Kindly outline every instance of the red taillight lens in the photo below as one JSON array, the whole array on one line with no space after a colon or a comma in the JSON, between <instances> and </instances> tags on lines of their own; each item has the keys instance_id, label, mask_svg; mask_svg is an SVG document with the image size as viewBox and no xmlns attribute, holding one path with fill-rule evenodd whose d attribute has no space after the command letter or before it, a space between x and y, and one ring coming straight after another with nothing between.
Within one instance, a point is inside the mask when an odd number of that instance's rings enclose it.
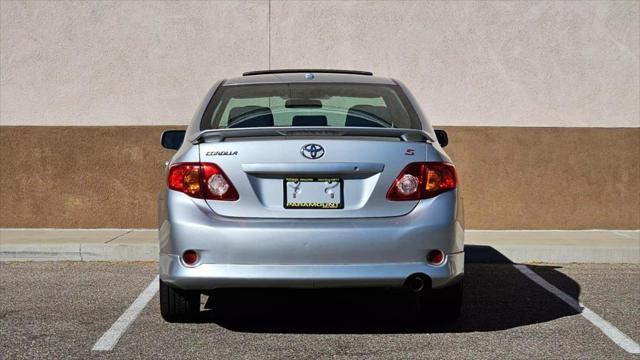
<instances>
[{"instance_id":1,"label":"red taillight lens","mask_svg":"<svg viewBox=\"0 0 640 360\"><path fill-rule=\"evenodd\" d=\"M179 163L172 166L169 171L168 180L168 185L169 189L179 191L193 197L214 200L234 201L239 199L238 193L233 185L224 173L216 164L210 163Z\"/></svg>"},{"instance_id":2,"label":"red taillight lens","mask_svg":"<svg viewBox=\"0 0 640 360\"><path fill-rule=\"evenodd\" d=\"M456 174L454 166L448 163L436 162L418 162L407 165L400 173L387 193L387 199L392 201L415 200L430 198L442 193L456 188Z\"/></svg>"},{"instance_id":3,"label":"red taillight lens","mask_svg":"<svg viewBox=\"0 0 640 360\"><path fill-rule=\"evenodd\" d=\"M443 263L445 258L443 252L439 250L433 250L428 253L427 257L427 261L432 264L435 265L439 265Z\"/></svg>"},{"instance_id":4,"label":"red taillight lens","mask_svg":"<svg viewBox=\"0 0 640 360\"><path fill-rule=\"evenodd\" d=\"M186 250L183 254L182 258L185 264L190 265L194 265L198 260L198 255L196 251L192 250Z\"/></svg>"}]
</instances>

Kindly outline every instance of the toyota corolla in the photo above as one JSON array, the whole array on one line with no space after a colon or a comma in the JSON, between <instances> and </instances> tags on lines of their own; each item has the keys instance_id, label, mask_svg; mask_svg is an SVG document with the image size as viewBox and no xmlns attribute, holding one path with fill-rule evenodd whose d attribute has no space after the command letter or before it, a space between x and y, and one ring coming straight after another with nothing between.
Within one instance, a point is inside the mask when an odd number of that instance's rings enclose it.
<instances>
[{"instance_id":1,"label":"toyota corolla","mask_svg":"<svg viewBox=\"0 0 640 360\"><path fill-rule=\"evenodd\" d=\"M398 80L373 76L370 72L337 70L271 70L248 72L239 77L218 82L209 91L186 131L173 130L162 133L162 146L177 151L166 167L166 184L159 199L160 284L161 314L166 321L182 321L197 315L200 310L200 296L225 288L400 288L415 297L418 309L416 316L452 321L458 317L462 302L464 265L462 211L455 166L443 149L448 141L445 131L434 130L408 89Z\"/></svg>"}]
</instances>

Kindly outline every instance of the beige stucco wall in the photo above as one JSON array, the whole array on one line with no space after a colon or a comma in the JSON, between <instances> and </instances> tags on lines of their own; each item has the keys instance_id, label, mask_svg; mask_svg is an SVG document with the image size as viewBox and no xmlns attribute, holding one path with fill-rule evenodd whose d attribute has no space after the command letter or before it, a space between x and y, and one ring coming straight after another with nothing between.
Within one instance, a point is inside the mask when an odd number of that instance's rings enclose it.
<instances>
[{"instance_id":1,"label":"beige stucco wall","mask_svg":"<svg viewBox=\"0 0 640 360\"><path fill-rule=\"evenodd\" d=\"M251 69L291 67L327 67L364 69L403 80L415 93L433 122L439 125L489 126L640 127L640 1L592 2L370 2L314 1L152 2L24 2L2 1L0 5L0 125L152 125L185 124L212 83L219 78L234 76Z\"/></svg>"},{"instance_id":2,"label":"beige stucco wall","mask_svg":"<svg viewBox=\"0 0 640 360\"><path fill-rule=\"evenodd\" d=\"M0 40L1 90L1 125L127 125L178 124L187 122L210 87L219 78L236 74L245 69L266 68L268 64L268 3L259 1L249 2L147 2L102 1L96 2L3 2L1 6Z\"/></svg>"}]
</instances>

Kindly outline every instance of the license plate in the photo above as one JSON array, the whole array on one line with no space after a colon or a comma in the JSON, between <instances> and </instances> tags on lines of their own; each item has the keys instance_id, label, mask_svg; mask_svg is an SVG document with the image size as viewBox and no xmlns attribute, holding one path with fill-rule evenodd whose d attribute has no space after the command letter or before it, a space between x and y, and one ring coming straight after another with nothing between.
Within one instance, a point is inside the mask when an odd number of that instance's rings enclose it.
<instances>
[{"instance_id":1,"label":"license plate","mask_svg":"<svg viewBox=\"0 0 640 360\"><path fill-rule=\"evenodd\" d=\"M283 182L284 184L284 208L289 209L343 209L343 182L341 178L329 177L311 178L286 177Z\"/></svg>"}]
</instances>

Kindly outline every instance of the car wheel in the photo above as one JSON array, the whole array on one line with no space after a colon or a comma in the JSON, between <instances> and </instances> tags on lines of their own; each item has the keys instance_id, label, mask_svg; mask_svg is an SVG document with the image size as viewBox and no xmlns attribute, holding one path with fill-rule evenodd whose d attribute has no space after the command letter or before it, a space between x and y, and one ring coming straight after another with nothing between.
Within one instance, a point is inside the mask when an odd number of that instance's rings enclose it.
<instances>
[{"instance_id":1,"label":"car wheel","mask_svg":"<svg viewBox=\"0 0 640 360\"><path fill-rule=\"evenodd\" d=\"M168 322L180 322L188 320L192 318L199 313L200 305L200 293L195 291L191 291L175 288L160 280L160 303L161 315L164 320Z\"/></svg>"},{"instance_id":2,"label":"car wheel","mask_svg":"<svg viewBox=\"0 0 640 360\"><path fill-rule=\"evenodd\" d=\"M463 295L463 282L462 280L454 285L445 288L432 290L422 296L420 307L420 314L423 320L429 321L433 320L441 322L454 322L459 318L461 311Z\"/></svg>"}]
</instances>

